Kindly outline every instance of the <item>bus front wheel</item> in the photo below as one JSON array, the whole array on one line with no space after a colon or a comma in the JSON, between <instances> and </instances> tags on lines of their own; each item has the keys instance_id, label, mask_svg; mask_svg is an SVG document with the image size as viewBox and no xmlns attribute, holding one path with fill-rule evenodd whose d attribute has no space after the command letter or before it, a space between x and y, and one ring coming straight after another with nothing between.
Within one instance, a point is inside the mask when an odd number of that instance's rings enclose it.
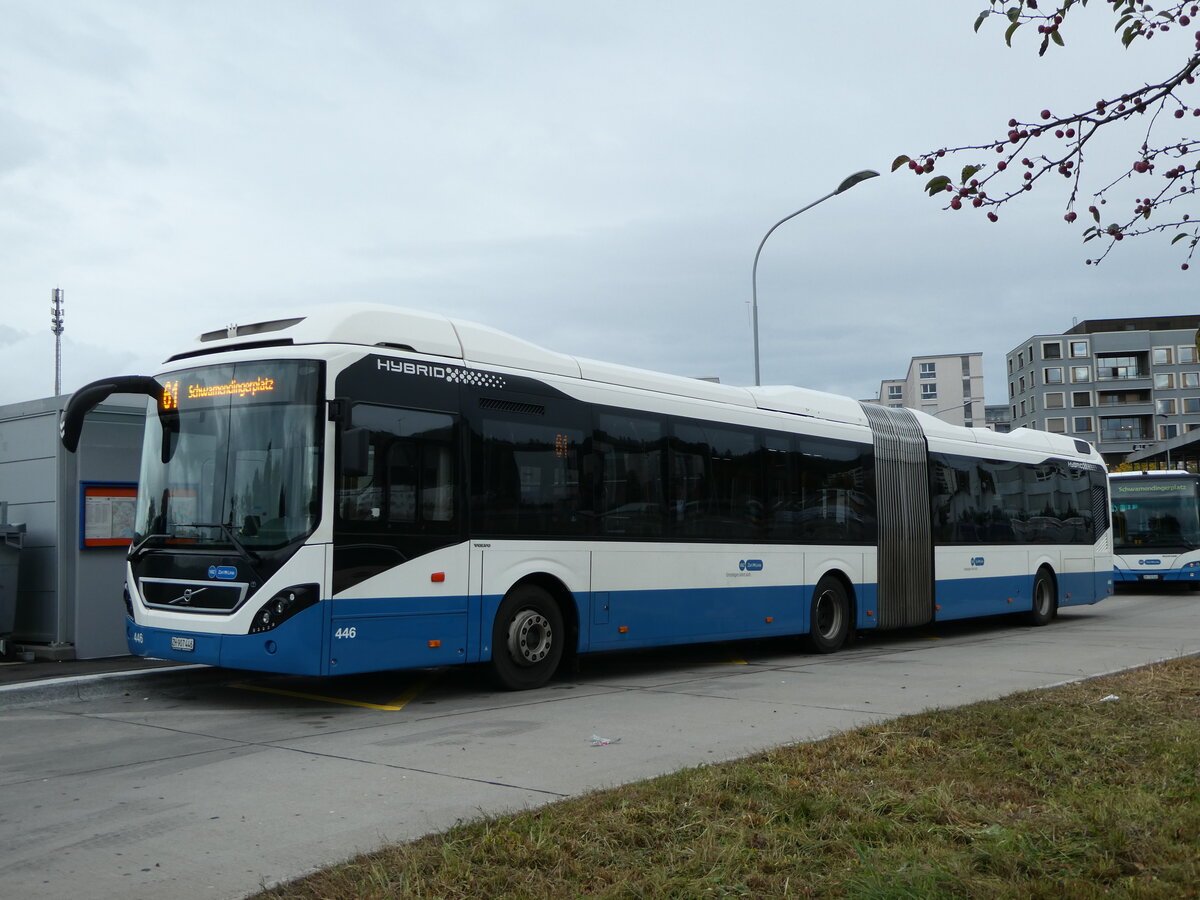
<instances>
[{"instance_id":1,"label":"bus front wheel","mask_svg":"<svg viewBox=\"0 0 1200 900\"><path fill-rule=\"evenodd\" d=\"M557 605L548 593L535 585L521 585L511 590L501 603L494 620L492 642L491 675L497 685L507 690L524 690L540 687L553 675L562 657L565 632L562 615Z\"/></svg>"},{"instance_id":2,"label":"bus front wheel","mask_svg":"<svg viewBox=\"0 0 1200 900\"><path fill-rule=\"evenodd\" d=\"M1033 584L1032 608L1026 617L1027 623L1032 626L1043 626L1048 624L1056 617L1058 608L1056 587L1053 578L1047 569L1043 568L1038 571Z\"/></svg>"},{"instance_id":3,"label":"bus front wheel","mask_svg":"<svg viewBox=\"0 0 1200 900\"><path fill-rule=\"evenodd\" d=\"M806 643L812 651L825 654L836 652L844 645L850 630L849 598L842 582L832 576L825 576L818 583L814 591L810 609L810 626Z\"/></svg>"}]
</instances>

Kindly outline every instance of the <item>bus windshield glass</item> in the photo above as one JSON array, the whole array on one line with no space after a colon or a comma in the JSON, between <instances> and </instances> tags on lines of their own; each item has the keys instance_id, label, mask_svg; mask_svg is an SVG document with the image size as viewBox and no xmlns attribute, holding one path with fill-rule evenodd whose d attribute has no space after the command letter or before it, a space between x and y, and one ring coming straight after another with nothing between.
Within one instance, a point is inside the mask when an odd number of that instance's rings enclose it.
<instances>
[{"instance_id":1,"label":"bus windshield glass","mask_svg":"<svg viewBox=\"0 0 1200 900\"><path fill-rule=\"evenodd\" d=\"M1141 549L1175 550L1192 549L1200 545L1200 518L1197 500L1197 479L1192 477L1176 478L1113 479L1111 486L1115 548L1117 552Z\"/></svg>"},{"instance_id":2,"label":"bus windshield glass","mask_svg":"<svg viewBox=\"0 0 1200 900\"><path fill-rule=\"evenodd\" d=\"M231 547L244 555L285 546L310 534L317 524L320 498L321 363L307 360L277 360L219 365L174 372L159 378L164 388L161 402L151 401L143 448L133 548L169 544Z\"/></svg>"}]
</instances>

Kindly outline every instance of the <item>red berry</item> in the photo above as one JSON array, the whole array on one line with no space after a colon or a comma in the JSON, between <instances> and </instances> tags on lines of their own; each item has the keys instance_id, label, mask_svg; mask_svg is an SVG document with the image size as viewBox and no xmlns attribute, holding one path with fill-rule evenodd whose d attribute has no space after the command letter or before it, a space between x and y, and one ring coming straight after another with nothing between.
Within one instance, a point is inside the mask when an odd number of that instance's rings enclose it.
<instances>
[{"instance_id":1,"label":"red berry","mask_svg":"<svg viewBox=\"0 0 1200 900\"><path fill-rule=\"evenodd\" d=\"M961 201L957 196L950 201L950 207L955 210L961 209L962 205Z\"/></svg>"},{"instance_id":2,"label":"red berry","mask_svg":"<svg viewBox=\"0 0 1200 900\"><path fill-rule=\"evenodd\" d=\"M1189 266L1188 263L1184 263L1181 265L1181 269L1185 271L1188 270Z\"/></svg>"},{"instance_id":3,"label":"red berry","mask_svg":"<svg viewBox=\"0 0 1200 900\"><path fill-rule=\"evenodd\" d=\"M1003 160L997 163L997 170L1004 171L1007 167L1007 162Z\"/></svg>"},{"instance_id":4,"label":"red berry","mask_svg":"<svg viewBox=\"0 0 1200 900\"><path fill-rule=\"evenodd\" d=\"M1045 120L1051 118L1051 112L1047 109L1041 110L1041 118Z\"/></svg>"},{"instance_id":5,"label":"red berry","mask_svg":"<svg viewBox=\"0 0 1200 900\"><path fill-rule=\"evenodd\" d=\"M991 222L995 222L998 220L998 216L993 212L988 212L987 217Z\"/></svg>"},{"instance_id":6,"label":"red berry","mask_svg":"<svg viewBox=\"0 0 1200 900\"><path fill-rule=\"evenodd\" d=\"M1073 211L1067 213L1064 217L1065 221L1069 223L1073 222L1077 219L1077 214Z\"/></svg>"}]
</instances>

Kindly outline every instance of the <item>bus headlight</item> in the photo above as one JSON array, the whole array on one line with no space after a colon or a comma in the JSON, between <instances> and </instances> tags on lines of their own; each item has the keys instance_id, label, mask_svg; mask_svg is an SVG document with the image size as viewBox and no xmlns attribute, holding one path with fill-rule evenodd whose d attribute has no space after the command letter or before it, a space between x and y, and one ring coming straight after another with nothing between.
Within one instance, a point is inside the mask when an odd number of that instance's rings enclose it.
<instances>
[{"instance_id":1,"label":"bus headlight","mask_svg":"<svg viewBox=\"0 0 1200 900\"><path fill-rule=\"evenodd\" d=\"M259 608L252 620L248 633L257 634L272 630L291 617L319 601L319 587L316 583L289 587L278 592Z\"/></svg>"}]
</instances>

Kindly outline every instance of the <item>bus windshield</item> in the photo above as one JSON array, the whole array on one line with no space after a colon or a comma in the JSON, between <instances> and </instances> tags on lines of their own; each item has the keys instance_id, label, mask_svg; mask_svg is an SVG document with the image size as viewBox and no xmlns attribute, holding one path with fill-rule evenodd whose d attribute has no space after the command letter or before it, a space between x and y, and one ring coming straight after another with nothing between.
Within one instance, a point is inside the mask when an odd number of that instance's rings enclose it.
<instances>
[{"instance_id":1,"label":"bus windshield","mask_svg":"<svg viewBox=\"0 0 1200 900\"><path fill-rule=\"evenodd\" d=\"M1133 550L1160 549L1193 549L1200 545L1200 517L1197 500L1197 480L1193 478L1163 478L1114 479L1111 488L1116 552Z\"/></svg>"},{"instance_id":2,"label":"bus windshield","mask_svg":"<svg viewBox=\"0 0 1200 900\"><path fill-rule=\"evenodd\" d=\"M133 549L149 545L176 544L231 547L253 560L255 551L278 548L308 536L318 523L320 494L321 363L307 360L274 360L203 367L174 372L159 379L164 387L161 405L151 401L144 440Z\"/></svg>"}]
</instances>

